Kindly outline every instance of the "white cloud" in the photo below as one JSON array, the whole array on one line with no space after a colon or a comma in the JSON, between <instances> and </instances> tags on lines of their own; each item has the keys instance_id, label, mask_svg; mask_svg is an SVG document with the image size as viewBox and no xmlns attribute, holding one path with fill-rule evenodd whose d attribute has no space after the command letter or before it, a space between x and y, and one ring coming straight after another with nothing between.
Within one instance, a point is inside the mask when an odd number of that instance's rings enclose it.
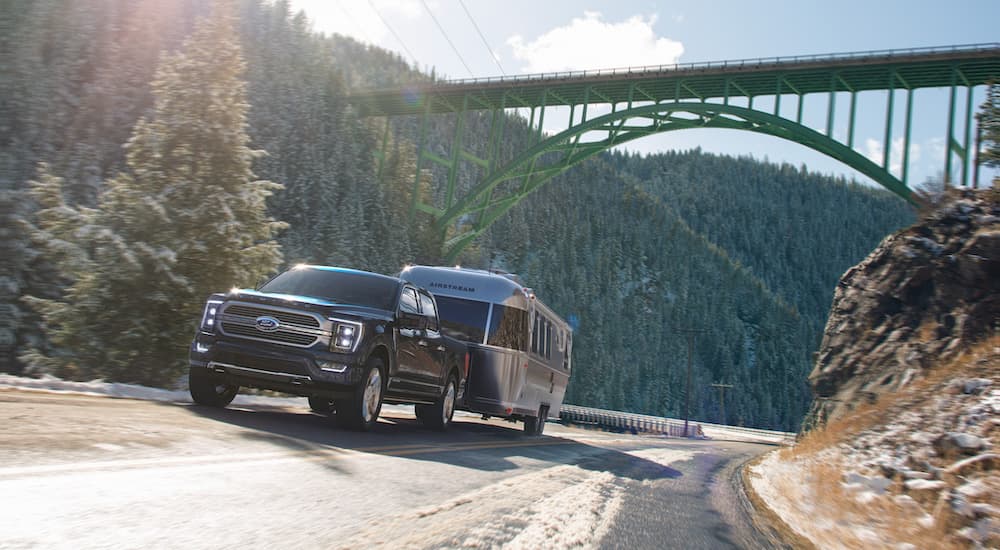
<instances>
[{"instance_id":1,"label":"white cloud","mask_svg":"<svg viewBox=\"0 0 1000 550\"><path fill-rule=\"evenodd\" d=\"M892 140L892 146L890 154L889 172L901 178L904 141L903 137L898 137ZM883 161L884 148L882 142L873 138L868 138L865 142L865 156L875 163L881 166ZM920 143L910 143L909 161L911 169L920 159L922 147Z\"/></svg>"},{"instance_id":2,"label":"white cloud","mask_svg":"<svg viewBox=\"0 0 1000 550\"><path fill-rule=\"evenodd\" d=\"M653 28L657 18L656 14L648 17L636 15L618 23L603 21L601 13L588 11L581 17L573 18L568 25L551 29L528 43L521 35L513 35L506 42L513 50L515 59L523 61L522 72L531 73L668 64L676 63L685 50L681 42L658 36Z\"/></svg>"},{"instance_id":3,"label":"white cloud","mask_svg":"<svg viewBox=\"0 0 1000 550\"><path fill-rule=\"evenodd\" d=\"M368 2L332 2L328 0L290 0L293 13L303 9L312 23L315 31L327 33L336 33L352 37L361 41L375 44L394 50L401 50L401 47L395 40L379 15L388 20L399 33L399 26L423 16L423 8L418 0L374 0L376 12ZM432 1L431 10L437 4Z\"/></svg>"}]
</instances>

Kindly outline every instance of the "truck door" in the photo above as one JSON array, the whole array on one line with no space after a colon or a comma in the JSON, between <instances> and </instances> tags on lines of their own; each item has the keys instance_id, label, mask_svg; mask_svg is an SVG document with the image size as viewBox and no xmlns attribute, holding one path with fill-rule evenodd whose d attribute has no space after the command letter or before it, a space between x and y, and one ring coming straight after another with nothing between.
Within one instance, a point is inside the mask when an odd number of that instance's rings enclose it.
<instances>
[{"instance_id":1,"label":"truck door","mask_svg":"<svg viewBox=\"0 0 1000 550\"><path fill-rule=\"evenodd\" d=\"M445 383L444 377L447 373L446 350L440 329L438 313L434 299L426 291L420 290L419 296L421 311L427 320L427 326L424 332L424 338L422 342L417 341L420 348L418 355L424 368L428 381L441 385Z\"/></svg>"},{"instance_id":2,"label":"truck door","mask_svg":"<svg viewBox=\"0 0 1000 550\"><path fill-rule=\"evenodd\" d=\"M398 367L398 377L405 382L412 382L418 375L421 368L418 342L423 338L423 329L408 320L421 318L416 290L407 285L403 290L400 299L397 317L398 321L397 359Z\"/></svg>"}]
</instances>

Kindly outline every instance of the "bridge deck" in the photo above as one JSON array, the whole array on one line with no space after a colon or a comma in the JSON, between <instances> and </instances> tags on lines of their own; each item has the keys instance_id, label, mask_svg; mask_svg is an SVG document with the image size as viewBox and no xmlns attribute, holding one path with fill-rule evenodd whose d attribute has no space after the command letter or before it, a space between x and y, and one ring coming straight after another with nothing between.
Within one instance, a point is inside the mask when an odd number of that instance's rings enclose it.
<instances>
[{"instance_id":1,"label":"bridge deck","mask_svg":"<svg viewBox=\"0 0 1000 550\"><path fill-rule=\"evenodd\" d=\"M980 85L1000 76L1000 43L912 50L892 50L820 56L744 60L579 72L558 73L409 84L402 88L359 91L348 98L363 114L373 116L423 114L427 107L425 100L430 99L430 113L443 113L467 110L632 102L702 100L722 98L878 90Z\"/></svg>"}]
</instances>

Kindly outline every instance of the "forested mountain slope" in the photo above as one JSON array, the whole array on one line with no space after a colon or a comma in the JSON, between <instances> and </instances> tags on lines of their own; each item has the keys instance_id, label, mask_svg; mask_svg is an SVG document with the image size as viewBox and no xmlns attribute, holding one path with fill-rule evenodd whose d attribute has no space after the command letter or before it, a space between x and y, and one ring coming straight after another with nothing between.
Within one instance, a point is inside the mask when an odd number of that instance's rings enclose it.
<instances>
[{"instance_id":1,"label":"forested mountain slope","mask_svg":"<svg viewBox=\"0 0 1000 550\"><path fill-rule=\"evenodd\" d=\"M869 253L885 235L914 220L910 207L882 189L819 175L787 164L762 163L749 157L735 158L692 152L667 152L646 157L614 155L610 158L617 169L634 176L653 194L661 198L696 231L727 252L797 310L818 335L825 324L832 291L844 270Z\"/></svg>"},{"instance_id":2,"label":"forested mountain slope","mask_svg":"<svg viewBox=\"0 0 1000 550\"><path fill-rule=\"evenodd\" d=\"M805 382L839 274L858 261L886 235L910 221L909 207L889 194L783 166L692 151L640 157L610 153L553 181L495 225L482 249L498 253L498 265L521 274L559 312L580 319L574 342L575 371L567 399L575 403L672 416L682 415L687 358L686 330L696 328L691 413L694 418L721 420L717 393L711 383L734 384L726 398L726 416L733 423L795 429L811 397Z\"/></svg>"},{"instance_id":3,"label":"forested mountain slope","mask_svg":"<svg viewBox=\"0 0 1000 550\"><path fill-rule=\"evenodd\" d=\"M695 338L692 417L719 420L713 381L734 384L726 402L729 421L787 429L797 426L810 401L805 381L837 278L888 233L910 221L907 207L888 194L789 167L693 152L638 157L619 153L598 156L558 177L504 217L462 256L463 266L496 266L520 273L558 313L578 320L569 400L579 404L669 415L682 414L687 343L681 329L703 329ZM423 217L410 221L408 214L415 165L413 120L398 121L392 131L382 180L375 176L381 130L355 114L343 98L349 90L433 78L406 65L398 55L339 37L317 36L283 2L238 1L239 29L245 59L251 145L268 153L254 164L256 176L285 185L269 202L270 215L291 225L279 236L286 264L304 261L342 265L390 273L409 261L435 262L440 242ZM201 2L38 0L14 12L11 77L2 79L3 97L2 199L4 272L0 305L4 313L2 370L21 370L16 358L29 345L45 348L44 330L21 296L57 297L67 283L23 231L34 211L25 191L40 161L64 179L69 202L93 207L106 181L123 168L123 147L136 121L152 107L149 84L162 52L175 50L208 8ZM478 151L488 142L483 116L472 114L467 121L466 147ZM438 148L451 142L453 118L433 123L428 138ZM511 119L501 158L512 156L525 122ZM478 175L462 171L458 187L471 187ZM433 195L436 191L425 183L420 192Z\"/></svg>"}]
</instances>

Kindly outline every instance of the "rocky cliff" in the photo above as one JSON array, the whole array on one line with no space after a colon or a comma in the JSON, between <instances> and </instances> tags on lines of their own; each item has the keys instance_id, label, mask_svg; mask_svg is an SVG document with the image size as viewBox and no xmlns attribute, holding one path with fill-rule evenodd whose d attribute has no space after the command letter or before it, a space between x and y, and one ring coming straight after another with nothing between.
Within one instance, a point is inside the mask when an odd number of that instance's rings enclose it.
<instances>
[{"instance_id":1,"label":"rocky cliff","mask_svg":"<svg viewBox=\"0 0 1000 550\"><path fill-rule=\"evenodd\" d=\"M796 534L818 548L879 548L916 549L1000 548L1000 325L1000 188L986 191L952 190L936 208L927 210L916 225L884 240L870 256L843 276L836 293L811 380L816 397L806 426L812 427L794 446L771 454L751 469L749 478L757 495Z\"/></svg>"},{"instance_id":2,"label":"rocky cliff","mask_svg":"<svg viewBox=\"0 0 1000 550\"><path fill-rule=\"evenodd\" d=\"M951 190L938 207L926 213L917 224L884 240L863 262L846 272L836 290L830 315L810 380L816 397L805 425L836 419L863 402L875 402L882 393L896 391L934 366L953 358L1000 328L1000 204L995 200L996 191Z\"/></svg>"}]
</instances>

